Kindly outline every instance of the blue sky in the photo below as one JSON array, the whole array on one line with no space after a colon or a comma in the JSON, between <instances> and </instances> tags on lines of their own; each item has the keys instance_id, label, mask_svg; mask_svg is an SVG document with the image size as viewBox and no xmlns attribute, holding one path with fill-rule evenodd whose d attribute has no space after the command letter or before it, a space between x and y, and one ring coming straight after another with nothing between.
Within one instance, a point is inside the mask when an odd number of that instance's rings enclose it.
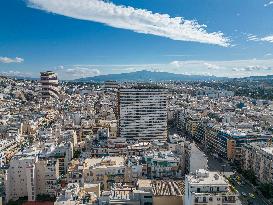
<instances>
[{"instance_id":1,"label":"blue sky","mask_svg":"<svg viewBox=\"0 0 273 205\"><path fill-rule=\"evenodd\" d=\"M139 70L167 71L175 73L240 77L244 76L273 74L273 1L267 0L149 0L114 0L105 2L100 0L2 0L0 10L1 25L0 30L0 74L12 75L38 76L40 71L47 70L55 70L61 79L71 79L102 74L128 72Z\"/></svg>"}]
</instances>

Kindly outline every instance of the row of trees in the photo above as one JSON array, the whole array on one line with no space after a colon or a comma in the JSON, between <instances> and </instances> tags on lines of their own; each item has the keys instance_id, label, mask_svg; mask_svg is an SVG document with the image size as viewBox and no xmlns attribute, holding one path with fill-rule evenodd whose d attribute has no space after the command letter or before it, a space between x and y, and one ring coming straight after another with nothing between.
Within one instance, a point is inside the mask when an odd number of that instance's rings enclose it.
<instances>
[{"instance_id":1,"label":"row of trees","mask_svg":"<svg viewBox=\"0 0 273 205\"><path fill-rule=\"evenodd\" d=\"M263 194L264 197L268 199L272 199L273 197L273 184L271 183L260 183L257 178L253 170L238 170L245 178L255 186L257 187L259 191Z\"/></svg>"}]
</instances>

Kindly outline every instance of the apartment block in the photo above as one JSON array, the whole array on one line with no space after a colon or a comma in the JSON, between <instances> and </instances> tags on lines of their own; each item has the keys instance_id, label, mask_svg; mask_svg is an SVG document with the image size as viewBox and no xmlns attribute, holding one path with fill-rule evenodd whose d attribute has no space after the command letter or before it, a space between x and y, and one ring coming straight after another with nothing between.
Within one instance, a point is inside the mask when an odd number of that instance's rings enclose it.
<instances>
[{"instance_id":1,"label":"apartment block","mask_svg":"<svg viewBox=\"0 0 273 205\"><path fill-rule=\"evenodd\" d=\"M119 116L119 133L120 137L125 138L129 141L144 141L165 140L167 137L167 97L166 90L159 88L155 88L151 87L145 87L123 88L119 90L118 98Z\"/></svg>"},{"instance_id":2,"label":"apartment block","mask_svg":"<svg viewBox=\"0 0 273 205\"><path fill-rule=\"evenodd\" d=\"M267 143L263 143L259 142L261 143L255 143L245 144L242 148L242 156L241 165L242 169L247 170L253 170L256 176L261 182L265 183L269 182L273 183L273 147L271 146Z\"/></svg>"},{"instance_id":3,"label":"apartment block","mask_svg":"<svg viewBox=\"0 0 273 205\"><path fill-rule=\"evenodd\" d=\"M196 172L186 176L185 182L185 186L184 205L193 205L200 204L205 205L203 204L210 205L225 205L227 204L232 205L236 205L238 201L238 192L235 190L233 190L225 178L216 172L211 172L201 169L196 171Z\"/></svg>"}]
</instances>

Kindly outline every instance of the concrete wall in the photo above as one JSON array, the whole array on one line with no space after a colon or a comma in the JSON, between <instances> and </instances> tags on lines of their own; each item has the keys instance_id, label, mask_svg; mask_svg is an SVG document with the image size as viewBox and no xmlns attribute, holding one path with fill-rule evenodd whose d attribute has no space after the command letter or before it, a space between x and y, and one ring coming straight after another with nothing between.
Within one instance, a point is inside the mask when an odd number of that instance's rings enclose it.
<instances>
[{"instance_id":1,"label":"concrete wall","mask_svg":"<svg viewBox=\"0 0 273 205\"><path fill-rule=\"evenodd\" d=\"M153 205L183 205L183 196L154 196L153 199Z\"/></svg>"}]
</instances>

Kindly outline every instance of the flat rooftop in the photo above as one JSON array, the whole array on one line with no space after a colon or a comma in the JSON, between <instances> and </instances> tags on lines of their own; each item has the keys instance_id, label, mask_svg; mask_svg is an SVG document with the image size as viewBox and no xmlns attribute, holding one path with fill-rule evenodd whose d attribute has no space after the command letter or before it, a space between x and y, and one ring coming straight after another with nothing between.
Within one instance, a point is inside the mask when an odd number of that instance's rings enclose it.
<instances>
[{"instance_id":1,"label":"flat rooftop","mask_svg":"<svg viewBox=\"0 0 273 205\"><path fill-rule=\"evenodd\" d=\"M204 170L198 170L195 174L187 176L189 181L192 185L206 185L210 186L212 185L216 185L220 186L220 185L224 186L228 186L228 184L225 178L217 172L211 172Z\"/></svg>"}]
</instances>

